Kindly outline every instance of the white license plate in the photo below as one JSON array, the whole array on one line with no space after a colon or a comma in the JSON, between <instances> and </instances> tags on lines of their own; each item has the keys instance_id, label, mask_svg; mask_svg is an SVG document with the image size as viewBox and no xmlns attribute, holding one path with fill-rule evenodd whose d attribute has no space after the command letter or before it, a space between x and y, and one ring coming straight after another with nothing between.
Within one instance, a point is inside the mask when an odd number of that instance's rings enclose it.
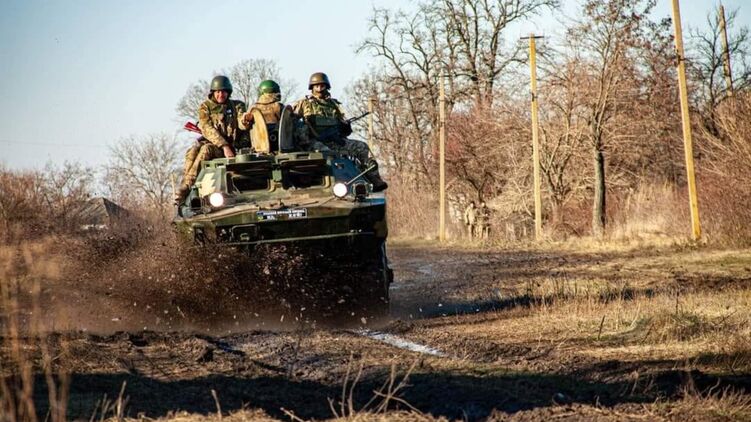
<instances>
[{"instance_id":1,"label":"white license plate","mask_svg":"<svg viewBox=\"0 0 751 422\"><path fill-rule=\"evenodd\" d=\"M296 208L294 209L272 210L265 210L256 212L257 220L262 221L272 220L289 219L299 219L307 217L307 208Z\"/></svg>"}]
</instances>

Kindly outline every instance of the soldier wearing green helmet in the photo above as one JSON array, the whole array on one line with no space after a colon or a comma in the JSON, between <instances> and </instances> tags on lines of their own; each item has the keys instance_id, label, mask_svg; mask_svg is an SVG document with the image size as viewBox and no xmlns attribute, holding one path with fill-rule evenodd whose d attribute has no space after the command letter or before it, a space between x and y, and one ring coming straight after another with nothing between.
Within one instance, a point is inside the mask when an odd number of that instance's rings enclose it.
<instances>
[{"instance_id":1,"label":"soldier wearing green helmet","mask_svg":"<svg viewBox=\"0 0 751 422\"><path fill-rule=\"evenodd\" d=\"M184 173L182 183L175 196L176 202L181 202L188 193L198 174L201 161L224 157L234 157L234 148L236 144L247 140L247 132L242 125L242 117L247 109L244 102L230 99L232 92L232 86L230 80L225 76L219 75L212 79L207 99L200 106L198 112L199 117L198 126L201 130L203 136L199 139L198 144L190 148L185 155Z\"/></svg>"},{"instance_id":2,"label":"soldier wearing green helmet","mask_svg":"<svg viewBox=\"0 0 751 422\"><path fill-rule=\"evenodd\" d=\"M294 112L304 120L305 127L302 133L298 134L301 143L309 149L322 151L327 150L333 150L358 159L363 167L369 167L375 164L375 168L365 175L373 185L373 190L377 192L384 190L388 187L387 183L380 177L376 162L370 158L371 153L366 143L345 138L353 132L350 124L346 122L345 114L340 102L330 96L331 83L327 75L322 72L317 72L310 75L308 87L312 94L296 102L293 106ZM321 134L328 134L324 140Z\"/></svg>"},{"instance_id":3,"label":"soldier wearing green helmet","mask_svg":"<svg viewBox=\"0 0 751 422\"><path fill-rule=\"evenodd\" d=\"M279 84L272 80L263 80L258 87L258 98L255 104L251 107L249 111L242 116L242 127L245 129L251 129L256 122L253 116L253 111L258 110L262 114L264 122L267 127L267 132L272 139L269 140L273 145L277 141L276 136L277 130L277 126L280 120L282 111L285 106L281 102L281 90Z\"/></svg>"}]
</instances>

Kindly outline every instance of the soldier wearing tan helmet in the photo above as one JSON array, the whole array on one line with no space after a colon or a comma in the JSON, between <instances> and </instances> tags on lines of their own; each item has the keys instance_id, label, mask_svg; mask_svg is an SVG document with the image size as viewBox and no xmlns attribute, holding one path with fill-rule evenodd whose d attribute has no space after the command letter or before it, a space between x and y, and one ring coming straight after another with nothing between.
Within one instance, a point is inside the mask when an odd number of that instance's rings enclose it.
<instances>
[{"instance_id":1,"label":"soldier wearing tan helmet","mask_svg":"<svg viewBox=\"0 0 751 422\"><path fill-rule=\"evenodd\" d=\"M328 76L324 73L318 72L311 75L308 86L311 94L296 102L293 106L295 114L301 116L305 123L305 130L299 136L303 144L312 150L333 150L358 159L363 167L367 168L376 163L370 157L371 153L366 143L345 138L352 133L352 129L345 119L345 114L339 101L331 97L330 92L331 86ZM373 185L373 190L377 192L385 189L389 186L380 176L376 165L375 169L365 175Z\"/></svg>"},{"instance_id":2,"label":"soldier wearing tan helmet","mask_svg":"<svg viewBox=\"0 0 751 422\"><path fill-rule=\"evenodd\" d=\"M199 119L198 126L201 130L203 136L198 140L198 144L190 148L185 155L184 173L182 183L175 195L175 200L178 204L186 197L200 170L201 161L224 157L234 157L234 150L235 144L246 139L247 133L242 125L242 117L247 109L244 102L230 99L232 92L232 86L228 77L219 75L212 79L208 99L201 104L198 111Z\"/></svg>"}]
</instances>

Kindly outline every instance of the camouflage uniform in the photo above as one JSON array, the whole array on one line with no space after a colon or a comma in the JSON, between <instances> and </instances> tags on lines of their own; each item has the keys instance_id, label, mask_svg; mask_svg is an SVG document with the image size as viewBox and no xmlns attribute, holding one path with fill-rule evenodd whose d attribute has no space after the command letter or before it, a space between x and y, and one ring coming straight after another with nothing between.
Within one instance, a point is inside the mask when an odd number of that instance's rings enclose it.
<instances>
[{"instance_id":1,"label":"camouflage uniform","mask_svg":"<svg viewBox=\"0 0 751 422\"><path fill-rule=\"evenodd\" d=\"M370 151L366 143L345 138L353 132L350 125L345 119L345 114L339 102L331 97L328 91L331 87L328 76L320 71L311 75L308 87L314 94L305 97L293 105L293 112L304 119L304 127L295 135L301 146L311 150L325 151L330 150L355 158L359 161L362 170L368 167L374 167L365 176L372 183L373 191L379 192L387 188L388 184L379 176L377 163L370 159Z\"/></svg>"},{"instance_id":2,"label":"camouflage uniform","mask_svg":"<svg viewBox=\"0 0 751 422\"><path fill-rule=\"evenodd\" d=\"M470 202L470 203L465 210L463 216L463 220L468 230L468 235L470 239L474 239L477 235L477 219L478 221L477 209L474 202Z\"/></svg>"},{"instance_id":3,"label":"camouflage uniform","mask_svg":"<svg viewBox=\"0 0 751 422\"><path fill-rule=\"evenodd\" d=\"M483 201L477 211L478 230L480 238L485 239L489 239L490 225L490 210L488 206L487 206Z\"/></svg>"},{"instance_id":4,"label":"camouflage uniform","mask_svg":"<svg viewBox=\"0 0 751 422\"><path fill-rule=\"evenodd\" d=\"M224 157L222 149L225 146L236 146L241 143L247 142L247 131L241 119L246 110L245 102L228 99L224 104L220 104L209 98L199 106L199 121L198 125L204 135L197 143L186 152L185 156L184 173L182 185L188 188L194 183L200 169L201 161Z\"/></svg>"},{"instance_id":5,"label":"camouflage uniform","mask_svg":"<svg viewBox=\"0 0 751 422\"><path fill-rule=\"evenodd\" d=\"M310 95L300 100L293 105L293 112L304 119L306 128L298 135L302 145L310 150L327 151L332 150L342 154L351 156L358 159L364 166L370 162L370 151L366 143L345 138L351 133L351 128L344 127L345 114L339 101L330 97L320 98Z\"/></svg>"}]
</instances>

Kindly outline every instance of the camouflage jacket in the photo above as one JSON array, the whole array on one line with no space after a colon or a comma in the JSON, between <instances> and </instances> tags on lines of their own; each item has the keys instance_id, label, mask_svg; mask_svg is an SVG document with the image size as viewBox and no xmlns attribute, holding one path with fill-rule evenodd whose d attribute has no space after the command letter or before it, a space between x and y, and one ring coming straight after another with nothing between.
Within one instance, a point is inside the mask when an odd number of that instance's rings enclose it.
<instances>
[{"instance_id":1,"label":"camouflage jacket","mask_svg":"<svg viewBox=\"0 0 751 422\"><path fill-rule=\"evenodd\" d=\"M330 97L323 98L319 98L312 96L307 96L296 102L293 106L294 113L302 117L315 136L328 129L339 125L345 118L345 114L339 101Z\"/></svg>"},{"instance_id":2,"label":"camouflage jacket","mask_svg":"<svg viewBox=\"0 0 751 422\"><path fill-rule=\"evenodd\" d=\"M226 103L222 104L217 103L212 99L208 99L202 103L199 109L199 121L198 125L203 134L203 137L216 146L220 148L228 145L232 146L241 138L246 134L241 125L242 116L246 110L245 102L228 99Z\"/></svg>"},{"instance_id":3,"label":"camouflage jacket","mask_svg":"<svg viewBox=\"0 0 751 422\"><path fill-rule=\"evenodd\" d=\"M477 209L476 207L468 206L465 210L463 216L463 220L466 225L472 225L476 224L477 220Z\"/></svg>"},{"instance_id":4,"label":"camouflage jacket","mask_svg":"<svg viewBox=\"0 0 751 422\"><path fill-rule=\"evenodd\" d=\"M480 206L477 210L477 219L478 223L483 224L488 224L490 219L491 212L488 206Z\"/></svg>"}]
</instances>

